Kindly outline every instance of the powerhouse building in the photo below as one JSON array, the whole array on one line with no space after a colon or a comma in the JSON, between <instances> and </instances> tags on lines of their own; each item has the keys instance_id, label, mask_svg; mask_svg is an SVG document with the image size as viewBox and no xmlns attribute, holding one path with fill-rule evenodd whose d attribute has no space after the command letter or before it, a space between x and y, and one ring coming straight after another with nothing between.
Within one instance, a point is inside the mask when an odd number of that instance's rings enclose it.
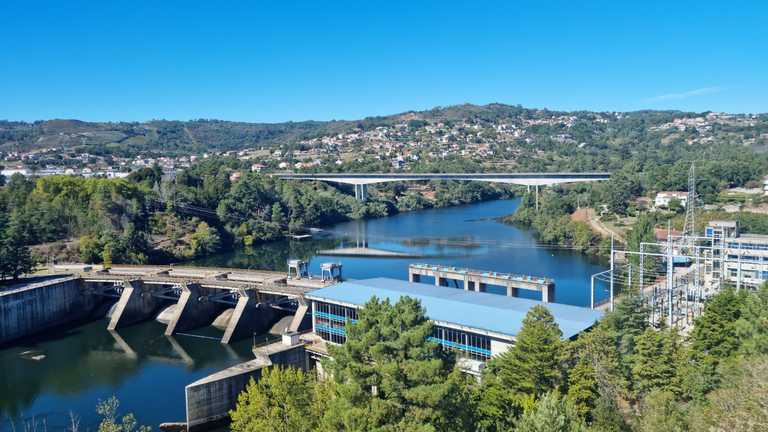
<instances>
[{"instance_id":1,"label":"powerhouse building","mask_svg":"<svg viewBox=\"0 0 768 432\"><path fill-rule=\"evenodd\" d=\"M705 269L707 276L715 280L722 280L738 287L756 287L768 280L768 235L740 233L737 221L731 220L716 220L710 222L705 229L705 237L711 238L712 246L711 253L712 259L707 261Z\"/></svg>"},{"instance_id":2,"label":"powerhouse building","mask_svg":"<svg viewBox=\"0 0 768 432\"><path fill-rule=\"evenodd\" d=\"M460 359L481 363L507 350L513 344L528 310L536 305L543 305L551 312L560 328L565 339L572 338L592 326L603 315L602 311L586 308L500 295L386 278L375 278L345 282L309 292L305 297L312 302L312 318L313 332L328 343L339 344L346 342L345 323L357 321L357 310L373 297L387 299L394 304L403 296L418 299L435 328L430 338L444 348L455 351Z\"/></svg>"}]
</instances>

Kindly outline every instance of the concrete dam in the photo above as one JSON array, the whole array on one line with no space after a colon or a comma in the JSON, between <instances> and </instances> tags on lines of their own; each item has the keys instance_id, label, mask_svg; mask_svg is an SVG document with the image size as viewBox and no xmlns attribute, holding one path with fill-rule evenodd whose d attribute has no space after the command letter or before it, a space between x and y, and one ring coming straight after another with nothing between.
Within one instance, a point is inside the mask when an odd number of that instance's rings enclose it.
<instances>
[{"instance_id":1,"label":"concrete dam","mask_svg":"<svg viewBox=\"0 0 768 432\"><path fill-rule=\"evenodd\" d=\"M265 331L286 315L292 315L284 331L297 331L309 325L308 307L304 299L304 292L334 283L334 279L289 278L280 273L237 269L151 266L117 266L107 269L85 265L54 266L54 274L0 291L0 346L37 335L53 328L73 325L107 316L109 331L154 318L166 325L165 334L169 335L211 325L223 331L221 342L226 343Z\"/></svg>"}]
</instances>

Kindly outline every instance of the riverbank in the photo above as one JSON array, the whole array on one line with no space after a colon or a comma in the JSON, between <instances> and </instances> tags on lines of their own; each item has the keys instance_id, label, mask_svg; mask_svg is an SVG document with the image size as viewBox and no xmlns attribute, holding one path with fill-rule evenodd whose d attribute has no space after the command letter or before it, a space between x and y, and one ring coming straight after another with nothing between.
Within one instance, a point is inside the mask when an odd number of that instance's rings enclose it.
<instances>
[{"instance_id":1,"label":"riverbank","mask_svg":"<svg viewBox=\"0 0 768 432\"><path fill-rule=\"evenodd\" d=\"M503 223L532 231L538 241L551 247L577 251L594 257L607 258L610 253L610 237L592 228L588 222L577 217L573 218L573 213L568 212L565 206L552 204L552 199L543 199L538 209L536 207L535 198L529 194L521 198L521 204L514 212L499 219Z\"/></svg>"}]
</instances>

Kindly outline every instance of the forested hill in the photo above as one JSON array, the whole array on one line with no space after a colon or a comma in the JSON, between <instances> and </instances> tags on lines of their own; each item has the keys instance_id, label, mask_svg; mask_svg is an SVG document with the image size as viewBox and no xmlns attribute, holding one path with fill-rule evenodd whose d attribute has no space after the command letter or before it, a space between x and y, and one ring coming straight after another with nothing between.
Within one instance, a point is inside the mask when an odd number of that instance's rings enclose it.
<instances>
[{"instance_id":1,"label":"forested hill","mask_svg":"<svg viewBox=\"0 0 768 432\"><path fill-rule=\"evenodd\" d=\"M306 147L324 137L343 139L344 134L352 134L354 141L360 134L382 128L399 128L398 138L404 140L431 140L444 144L458 139L476 143L482 142L511 144L540 142L544 145L551 142L579 145L609 145L618 141L651 140L666 144L678 142L691 144L717 142L748 145L758 149L768 148L768 115L693 113L673 111L643 111L627 113L578 111L564 112L497 104L480 106L466 104L416 112L408 112L395 115L343 121L311 121L276 123L251 123L204 119L188 121L155 120L146 122L93 123L76 120L49 120L30 123L22 122L0 121L0 152L25 152L36 149L58 148L70 151L100 155L111 154L122 156L149 155L178 155L292 145Z\"/></svg>"}]
</instances>

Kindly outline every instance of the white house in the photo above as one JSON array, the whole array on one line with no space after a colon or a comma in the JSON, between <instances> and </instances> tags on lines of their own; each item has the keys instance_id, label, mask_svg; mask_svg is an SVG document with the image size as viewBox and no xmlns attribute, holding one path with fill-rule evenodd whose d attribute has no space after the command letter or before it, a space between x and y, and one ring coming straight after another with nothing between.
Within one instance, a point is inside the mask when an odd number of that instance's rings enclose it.
<instances>
[{"instance_id":1,"label":"white house","mask_svg":"<svg viewBox=\"0 0 768 432\"><path fill-rule=\"evenodd\" d=\"M684 208L687 203L688 193L680 191L665 191L657 193L654 202L655 207L669 207L670 200L677 199Z\"/></svg>"}]
</instances>

